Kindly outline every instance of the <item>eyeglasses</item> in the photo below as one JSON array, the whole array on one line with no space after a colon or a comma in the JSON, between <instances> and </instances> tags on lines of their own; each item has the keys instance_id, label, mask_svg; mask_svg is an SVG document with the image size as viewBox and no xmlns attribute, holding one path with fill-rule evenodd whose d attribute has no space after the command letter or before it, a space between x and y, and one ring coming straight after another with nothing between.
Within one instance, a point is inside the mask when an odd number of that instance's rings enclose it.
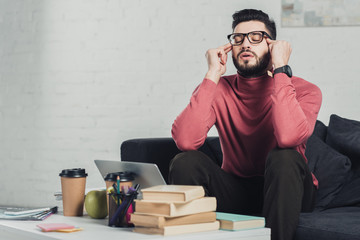
<instances>
[{"instance_id":1,"label":"eyeglasses","mask_svg":"<svg viewBox=\"0 0 360 240\"><path fill-rule=\"evenodd\" d=\"M257 44L263 41L264 36L265 36L271 39L270 35L263 31L252 31L254 32L244 33L234 33L227 36L228 39L232 46L237 46L242 44L245 38L245 36L248 38L249 42L253 44Z\"/></svg>"}]
</instances>

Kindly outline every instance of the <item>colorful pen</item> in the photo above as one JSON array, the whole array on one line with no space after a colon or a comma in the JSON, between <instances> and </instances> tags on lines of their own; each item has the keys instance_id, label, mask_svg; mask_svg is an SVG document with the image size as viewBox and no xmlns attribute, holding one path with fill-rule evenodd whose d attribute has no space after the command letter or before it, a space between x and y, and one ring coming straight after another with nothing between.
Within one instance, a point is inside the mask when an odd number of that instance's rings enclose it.
<instances>
[{"instance_id":1,"label":"colorful pen","mask_svg":"<svg viewBox=\"0 0 360 240\"><path fill-rule=\"evenodd\" d=\"M117 176L117 193L120 194L120 176Z\"/></svg>"}]
</instances>

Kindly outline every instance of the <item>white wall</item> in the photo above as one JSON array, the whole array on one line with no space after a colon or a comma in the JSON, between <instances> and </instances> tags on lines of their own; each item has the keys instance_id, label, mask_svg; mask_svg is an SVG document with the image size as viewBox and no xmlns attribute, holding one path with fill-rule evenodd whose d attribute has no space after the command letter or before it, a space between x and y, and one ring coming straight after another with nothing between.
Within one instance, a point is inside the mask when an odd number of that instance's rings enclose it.
<instances>
[{"instance_id":1,"label":"white wall","mask_svg":"<svg viewBox=\"0 0 360 240\"><path fill-rule=\"evenodd\" d=\"M359 58L360 48L357 40L360 35L360 27L296 28L280 28L280 1L240 0L217 1L143 0L31 0L0 0L0 157L1 161L0 184L0 205L10 205L41 206L55 203L53 193L60 189L59 173L63 168L84 167L89 174L87 187L103 186L101 177L93 163L94 159L119 159L119 144L126 139L142 137L169 137L171 125L176 116L185 107L194 88L202 79L207 69L204 54L208 48L216 47L226 43L226 35L231 32L232 13L243 8L257 8L269 13L277 22L279 39L287 39L292 43L293 51L290 64L295 74L317 84L323 91L323 104L319 117L326 125L331 112L341 116L360 120L359 86ZM231 74L235 72L231 62L226 73Z\"/></svg>"}]
</instances>

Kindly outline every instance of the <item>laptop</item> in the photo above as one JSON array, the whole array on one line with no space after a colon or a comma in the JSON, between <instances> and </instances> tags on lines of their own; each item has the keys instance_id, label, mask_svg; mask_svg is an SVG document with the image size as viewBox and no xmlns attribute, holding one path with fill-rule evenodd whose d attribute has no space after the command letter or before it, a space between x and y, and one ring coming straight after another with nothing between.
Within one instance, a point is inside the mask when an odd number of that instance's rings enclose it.
<instances>
[{"instance_id":1,"label":"laptop","mask_svg":"<svg viewBox=\"0 0 360 240\"><path fill-rule=\"evenodd\" d=\"M125 161L103 160L94 160L95 163L101 175L104 179L108 173L121 172L133 172L135 179L133 182L133 186L138 183L140 185L140 189L158 185L167 185L157 165L152 163L130 162Z\"/></svg>"}]
</instances>

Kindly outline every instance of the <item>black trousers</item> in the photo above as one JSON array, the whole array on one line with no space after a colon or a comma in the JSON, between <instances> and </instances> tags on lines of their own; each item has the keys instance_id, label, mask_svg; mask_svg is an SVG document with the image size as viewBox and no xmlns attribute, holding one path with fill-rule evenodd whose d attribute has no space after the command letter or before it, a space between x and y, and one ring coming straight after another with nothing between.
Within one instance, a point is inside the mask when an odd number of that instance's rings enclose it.
<instances>
[{"instance_id":1,"label":"black trousers","mask_svg":"<svg viewBox=\"0 0 360 240\"><path fill-rule=\"evenodd\" d=\"M217 200L217 211L251 215L265 216L266 220L266 227L271 228L271 240L289 240L293 239L298 223L300 212L310 212L314 209L315 195L315 188L312 181L312 176L307 165L302 157L297 151L290 149L275 149L269 153L266 163L264 177L260 177L242 178L228 173L223 170L210 158L200 151L191 151L178 154L170 163L169 176L169 183L183 185L203 185L207 196L214 196Z\"/></svg>"}]
</instances>

